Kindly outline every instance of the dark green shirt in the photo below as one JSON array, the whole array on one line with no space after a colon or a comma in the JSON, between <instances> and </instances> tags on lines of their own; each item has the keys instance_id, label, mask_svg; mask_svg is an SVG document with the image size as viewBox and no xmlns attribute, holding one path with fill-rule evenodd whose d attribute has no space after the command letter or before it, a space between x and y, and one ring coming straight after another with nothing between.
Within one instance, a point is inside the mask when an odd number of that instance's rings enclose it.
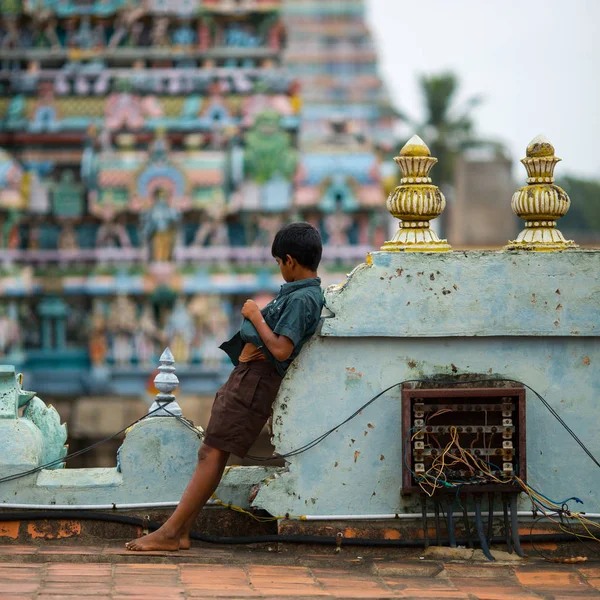
<instances>
[{"instance_id":1,"label":"dark green shirt","mask_svg":"<svg viewBox=\"0 0 600 600\"><path fill-rule=\"evenodd\" d=\"M239 357L246 343L252 343L264 353L266 358L275 366L279 374L283 377L290 364L298 355L301 349L306 342L315 332L318 326L324 302L323 292L320 286L321 282L320 278L311 278L283 284L277 297L260 311L266 323L275 334L282 335L290 339L294 345L293 354L285 361L278 361L269 351L260 337L256 329L249 320L244 318L239 332L230 340L220 346L228 355L234 365L239 364Z\"/></svg>"}]
</instances>

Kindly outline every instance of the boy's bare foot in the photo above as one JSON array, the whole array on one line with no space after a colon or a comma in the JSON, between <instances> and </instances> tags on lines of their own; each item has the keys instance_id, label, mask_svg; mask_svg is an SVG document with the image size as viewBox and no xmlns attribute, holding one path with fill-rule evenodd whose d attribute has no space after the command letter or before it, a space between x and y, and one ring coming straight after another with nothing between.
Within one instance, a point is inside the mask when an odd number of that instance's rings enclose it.
<instances>
[{"instance_id":1,"label":"boy's bare foot","mask_svg":"<svg viewBox=\"0 0 600 600\"><path fill-rule=\"evenodd\" d=\"M180 536L179 545L179 549L184 550L189 549L191 546L191 540L189 536L189 533L185 533Z\"/></svg>"},{"instance_id":2,"label":"boy's bare foot","mask_svg":"<svg viewBox=\"0 0 600 600\"><path fill-rule=\"evenodd\" d=\"M133 540L125 544L126 548L131 551L154 551L158 550L175 551L180 550L180 541L179 536L175 537L171 537L169 536L159 529L159 530L135 540Z\"/></svg>"}]
</instances>

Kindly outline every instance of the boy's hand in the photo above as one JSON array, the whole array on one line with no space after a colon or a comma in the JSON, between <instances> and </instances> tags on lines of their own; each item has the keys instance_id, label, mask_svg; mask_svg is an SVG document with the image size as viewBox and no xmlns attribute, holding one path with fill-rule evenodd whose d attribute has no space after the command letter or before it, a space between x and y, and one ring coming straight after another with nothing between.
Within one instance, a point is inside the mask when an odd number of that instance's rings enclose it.
<instances>
[{"instance_id":1,"label":"boy's hand","mask_svg":"<svg viewBox=\"0 0 600 600\"><path fill-rule=\"evenodd\" d=\"M251 321L257 316L261 316L260 310L257 304L252 300L247 300L244 305L241 312L242 316Z\"/></svg>"}]
</instances>

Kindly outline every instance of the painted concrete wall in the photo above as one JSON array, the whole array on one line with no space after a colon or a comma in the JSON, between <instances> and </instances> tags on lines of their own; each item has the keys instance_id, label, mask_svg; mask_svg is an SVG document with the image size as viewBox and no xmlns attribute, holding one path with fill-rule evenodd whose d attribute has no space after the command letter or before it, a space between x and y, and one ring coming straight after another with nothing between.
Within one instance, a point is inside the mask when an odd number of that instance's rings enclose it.
<instances>
[{"instance_id":1,"label":"painted concrete wall","mask_svg":"<svg viewBox=\"0 0 600 600\"><path fill-rule=\"evenodd\" d=\"M122 504L178 501L194 470L201 441L198 436L171 417L152 417L135 425L128 433L119 453L119 468L98 468L45 470L27 477L0 484L0 503L74 505ZM43 448L42 437L34 424L26 419L0 421L0 431L4 460L0 464L0 477L30 469L42 464ZM246 467L229 469L217 491L217 496L223 502L248 507L250 493L254 485L272 475L274 469L258 467ZM4 452L7 448L10 454Z\"/></svg>"},{"instance_id":2,"label":"painted concrete wall","mask_svg":"<svg viewBox=\"0 0 600 600\"><path fill-rule=\"evenodd\" d=\"M321 332L307 344L285 378L275 406L273 427L276 450L283 455L321 435L386 387L403 380L470 373L521 380L542 393L596 456L600 456L598 395L600 388L600 251L571 251L553 254L480 252L437 254L372 254L369 264L359 266L345 284L328 289L327 302L336 317L324 321ZM216 493L220 500L247 507L249 493L255 484L263 484L253 504L276 515L395 513L416 510L414 498L400 497L402 456L400 390L394 389L314 448L290 460L286 470L242 466L228 472ZM0 485L0 502L74 504L160 502L178 500L194 468L200 438L172 418L155 417L132 427L120 451L120 469L58 469ZM597 469L535 397L527 393L528 475L529 483L554 499L576 495L584 499L587 512L600 512L600 480ZM0 402L6 409L0 416L0 477L41 464L45 452L43 438L35 424L17 416L13 404L23 392L15 388L1 393ZM0 371L14 379L14 372Z\"/></svg>"},{"instance_id":3,"label":"painted concrete wall","mask_svg":"<svg viewBox=\"0 0 600 600\"><path fill-rule=\"evenodd\" d=\"M320 336L311 340L287 375L277 400L274 417L274 441L278 452L283 454L305 444L332 427L386 387L406 379L473 373L520 380L542 393L596 456L600 456L598 393L600 389L600 251L577 251L548 254L483 253L415 254L373 254L372 265L359 266L344 285L328 290L327 303L336 316L324 323ZM254 504L277 515L403 513L414 509L415 499L400 496L402 455L400 393L396 388L314 448L290 460L288 472L261 488ZM587 512L600 512L600 480L598 469L530 392L527 396L528 477L530 484L556 499L577 495L584 500Z\"/></svg>"}]
</instances>

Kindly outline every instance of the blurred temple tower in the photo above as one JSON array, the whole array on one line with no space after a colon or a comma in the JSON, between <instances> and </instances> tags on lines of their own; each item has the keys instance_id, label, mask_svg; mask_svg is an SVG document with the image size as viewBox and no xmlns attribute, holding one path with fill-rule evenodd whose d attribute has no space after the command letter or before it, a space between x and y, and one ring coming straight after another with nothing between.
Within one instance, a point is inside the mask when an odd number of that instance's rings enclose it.
<instances>
[{"instance_id":1,"label":"blurred temple tower","mask_svg":"<svg viewBox=\"0 0 600 600\"><path fill-rule=\"evenodd\" d=\"M333 115L352 123L353 133L367 137L377 143L396 144L393 134L396 113L392 108L385 85L378 73L378 59L373 40L365 19L365 0L284 0L284 14L288 35L288 43L284 59L291 75L297 77L302 82L303 114L302 138L309 140L322 137Z\"/></svg>"},{"instance_id":2,"label":"blurred temple tower","mask_svg":"<svg viewBox=\"0 0 600 600\"><path fill-rule=\"evenodd\" d=\"M26 383L57 407L70 425L72 451L122 428L145 410L146 396L154 396L154 369L162 349L168 344L179 367L179 401L187 416L205 426L213 397L232 367L218 345L239 326L241 305L251 296L265 305L283 282L269 249L274 233L288 220L307 220L319 226L326 246L320 272L325 288L386 240L386 175L395 146L391 137L394 115L376 70L376 61L361 2L286 3L282 0L41 0L21 2L0 1L0 359L24 374ZM86 454L83 460L102 467L113 460L115 449L104 445L105 458ZM398 170L391 162L392 184Z\"/></svg>"},{"instance_id":3,"label":"blurred temple tower","mask_svg":"<svg viewBox=\"0 0 600 600\"><path fill-rule=\"evenodd\" d=\"M302 103L300 135L301 163L297 176L296 205L314 209L309 219L320 226L327 245L337 247L351 245L379 247L386 238L390 220L383 208L387 196L397 183L397 168L393 162L397 141L394 136L397 114L390 101L385 85L378 73L377 56L372 37L365 20L365 0L284 0L283 11L287 34L287 47L284 53L284 63L289 74L300 82Z\"/></svg>"}]
</instances>

